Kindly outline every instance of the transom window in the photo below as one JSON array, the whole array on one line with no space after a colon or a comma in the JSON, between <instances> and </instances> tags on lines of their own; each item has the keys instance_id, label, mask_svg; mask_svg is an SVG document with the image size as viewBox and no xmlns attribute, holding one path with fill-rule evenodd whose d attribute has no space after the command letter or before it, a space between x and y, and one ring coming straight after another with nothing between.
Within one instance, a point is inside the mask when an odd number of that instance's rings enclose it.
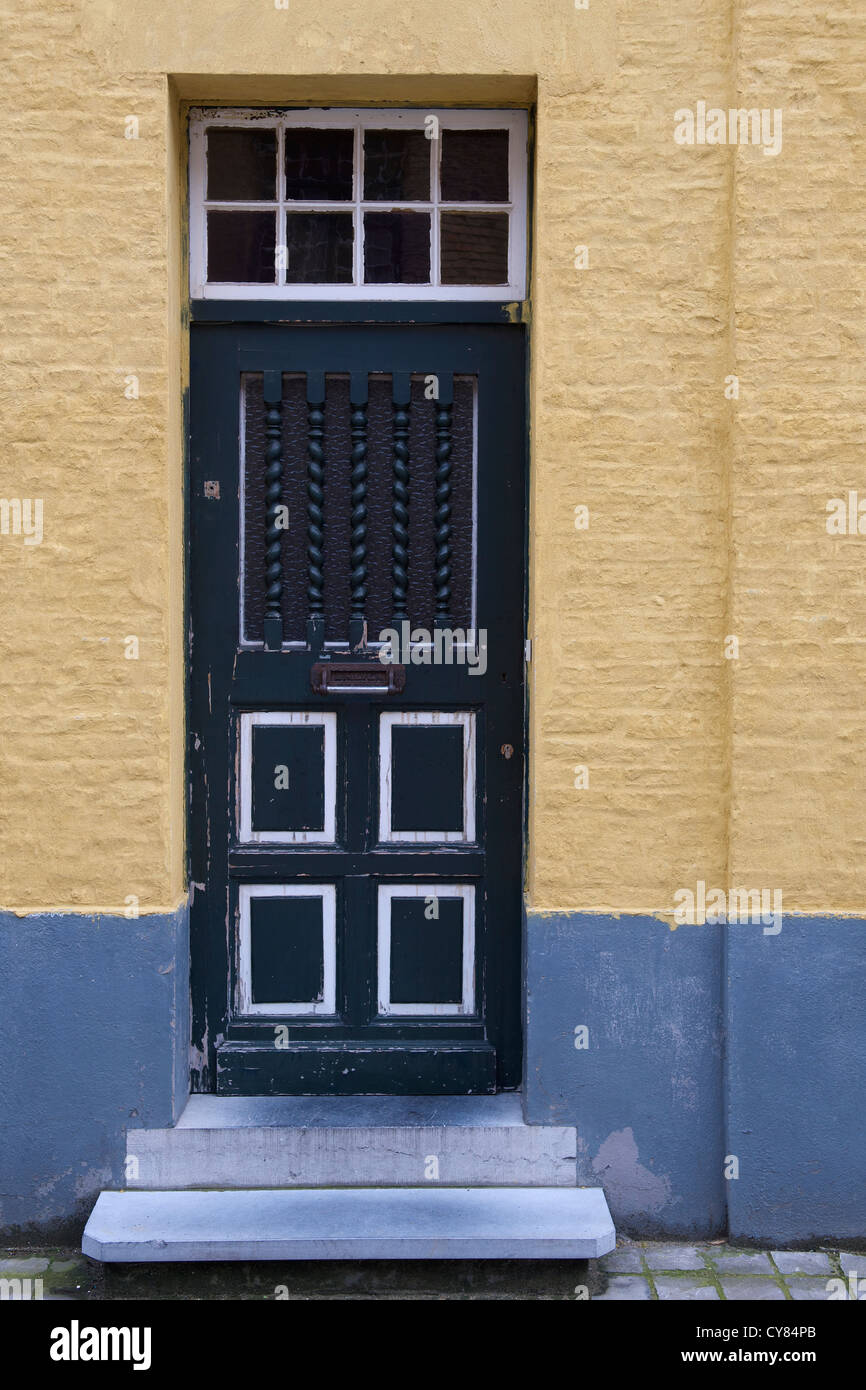
<instances>
[{"instance_id":1,"label":"transom window","mask_svg":"<svg viewBox=\"0 0 866 1390\"><path fill-rule=\"evenodd\" d=\"M190 120L190 235L191 294L194 298L295 299L523 299L526 280L526 113L518 111L415 110L193 111Z\"/></svg>"}]
</instances>

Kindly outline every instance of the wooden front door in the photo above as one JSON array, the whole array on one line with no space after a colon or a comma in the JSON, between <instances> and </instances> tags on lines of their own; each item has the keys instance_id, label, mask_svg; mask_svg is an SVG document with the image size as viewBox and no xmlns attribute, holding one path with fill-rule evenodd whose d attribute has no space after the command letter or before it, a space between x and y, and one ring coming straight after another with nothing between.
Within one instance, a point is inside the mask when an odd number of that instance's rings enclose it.
<instances>
[{"instance_id":1,"label":"wooden front door","mask_svg":"<svg viewBox=\"0 0 866 1390\"><path fill-rule=\"evenodd\" d=\"M194 1043L202 1057L197 1086L227 1094L474 1093L518 1086L521 1072L520 1002L524 676L525 343L519 326L314 326L195 324L192 329L190 488L190 871L192 883Z\"/></svg>"}]
</instances>

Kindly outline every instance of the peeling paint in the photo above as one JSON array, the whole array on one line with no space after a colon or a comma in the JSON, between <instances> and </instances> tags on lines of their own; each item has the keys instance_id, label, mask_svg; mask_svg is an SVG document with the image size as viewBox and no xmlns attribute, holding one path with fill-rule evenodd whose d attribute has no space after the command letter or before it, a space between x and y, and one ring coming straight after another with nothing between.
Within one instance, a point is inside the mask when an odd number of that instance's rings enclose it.
<instances>
[{"instance_id":1,"label":"peeling paint","mask_svg":"<svg viewBox=\"0 0 866 1390\"><path fill-rule=\"evenodd\" d=\"M654 1174L639 1161L638 1147L631 1126L609 1134L592 1161L592 1168L621 1211L646 1215L658 1214L671 1200L672 1186L669 1177Z\"/></svg>"}]
</instances>

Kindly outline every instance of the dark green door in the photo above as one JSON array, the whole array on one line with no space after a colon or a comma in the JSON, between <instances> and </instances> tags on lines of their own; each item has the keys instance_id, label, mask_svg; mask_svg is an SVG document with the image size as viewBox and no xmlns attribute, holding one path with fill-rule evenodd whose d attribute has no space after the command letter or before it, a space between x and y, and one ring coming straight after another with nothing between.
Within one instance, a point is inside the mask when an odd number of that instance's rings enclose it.
<instances>
[{"instance_id":1,"label":"dark green door","mask_svg":"<svg viewBox=\"0 0 866 1390\"><path fill-rule=\"evenodd\" d=\"M197 324L192 327L190 490L190 874L192 885L194 1046L202 1062L194 1084L226 1094L469 1093L516 1087L521 1077L521 921L524 664L525 437L523 329L510 326L312 326Z\"/></svg>"}]
</instances>

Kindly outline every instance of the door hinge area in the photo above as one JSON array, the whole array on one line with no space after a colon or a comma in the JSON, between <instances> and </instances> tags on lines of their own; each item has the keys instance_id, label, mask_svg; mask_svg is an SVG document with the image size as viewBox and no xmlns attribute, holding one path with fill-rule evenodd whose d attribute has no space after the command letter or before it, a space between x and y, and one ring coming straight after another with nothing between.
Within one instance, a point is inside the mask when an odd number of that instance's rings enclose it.
<instances>
[{"instance_id":1,"label":"door hinge area","mask_svg":"<svg viewBox=\"0 0 866 1390\"><path fill-rule=\"evenodd\" d=\"M531 662L532 658L532 638L526 638L524 648L524 659L527 664Z\"/></svg>"}]
</instances>

